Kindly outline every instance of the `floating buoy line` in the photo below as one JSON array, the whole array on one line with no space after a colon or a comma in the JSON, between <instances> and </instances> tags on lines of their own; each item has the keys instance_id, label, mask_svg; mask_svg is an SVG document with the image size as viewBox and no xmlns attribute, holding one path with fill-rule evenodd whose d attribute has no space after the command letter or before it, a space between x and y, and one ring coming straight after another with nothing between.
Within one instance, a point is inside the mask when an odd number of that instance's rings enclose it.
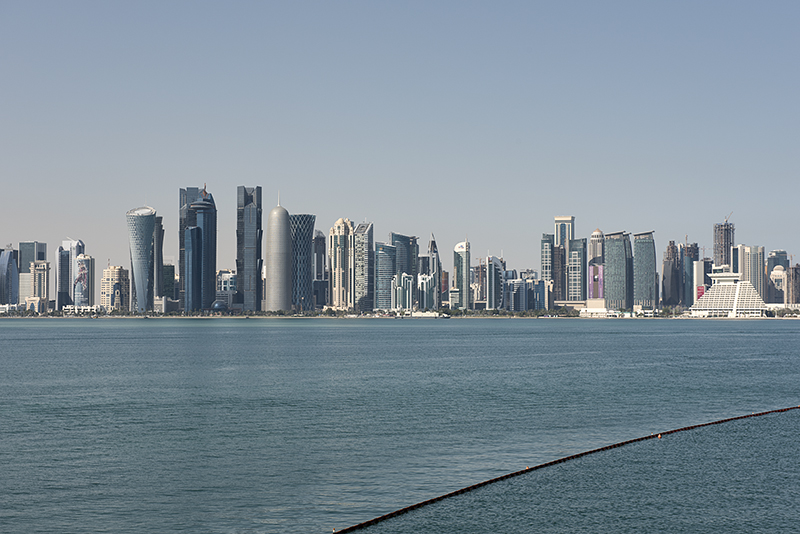
<instances>
[{"instance_id":1,"label":"floating buoy line","mask_svg":"<svg viewBox=\"0 0 800 534\"><path fill-rule=\"evenodd\" d=\"M693 425L637 438L590 450L554 460L531 467L526 466L525 469L503 475L465 487L400 509L361 523L339 530L333 529L337 533L342 534L359 530L437 502L478 489L484 486L526 474L530 472L562 463L592 454L655 438L660 439L667 435L691 430L703 427L721 424L737 420L800 409L800 405L784 408L728 418L711 422Z\"/></svg>"}]
</instances>

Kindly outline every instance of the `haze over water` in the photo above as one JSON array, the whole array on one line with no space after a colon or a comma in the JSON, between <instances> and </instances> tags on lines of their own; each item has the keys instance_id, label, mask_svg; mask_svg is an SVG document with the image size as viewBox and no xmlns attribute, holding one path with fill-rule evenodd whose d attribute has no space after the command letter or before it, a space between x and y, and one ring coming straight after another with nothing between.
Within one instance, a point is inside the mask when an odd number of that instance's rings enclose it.
<instances>
[{"instance_id":1,"label":"haze over water","mask_svg":"<svg viewBox=\"0 0 800 534\"><path fill-rule=\"evenodd\" d=\"M102 320L0 320L4 350L0 356L0 461L0 529L4 532L330 532L495 476L607 444L698 423L799 404L798 323L794 321L568 320L491 320L106 319ZM672 484L659 485L647 513L666 530L712 531L721 525L781 530L798 518L791 497L800 495L800 451L795 443L800 418L794 412L656 440L594 456L447 501L375 528L375 532L409 531L526 532L532 517L552 517L550 529L612 531L624 515L629 532L643 525L623 507L643 491L625 481L654 479L680 462L696 479L677 473ZM699 486L723 483L750 464L753 451L762 451L761 477L743 477L730 497L718 498L692 520L674 514L677 507L692 502ZM748 514L746 507L786 501L782 514ZM706 470L709 450L741 469ZM735 506L741 522L721 523L708 520L710 511L731 519ZM576 498L584 507L575 514Z\"/></svg>"}]
</instances>

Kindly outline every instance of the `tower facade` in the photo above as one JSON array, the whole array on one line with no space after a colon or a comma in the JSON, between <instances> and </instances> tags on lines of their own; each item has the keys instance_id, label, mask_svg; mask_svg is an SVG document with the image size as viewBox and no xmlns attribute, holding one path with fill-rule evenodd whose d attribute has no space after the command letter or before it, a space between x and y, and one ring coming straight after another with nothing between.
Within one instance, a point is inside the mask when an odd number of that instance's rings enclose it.
<instances>
[{"instance_id":1,"label":"tower facade","mask_svg":"<svg viewBox=\"0 0 800 534\"><path fill-rule=\"evenodd\" d=\"M433 310L441 308L442 295L441 294L442 267L437 245L433 233L431 237L428 248L429 262L429 273L433 278L432 284L433 284L432 294L429 308Z\"/></svg>"},{"instance_id":2,"label":"tower facade","mask_svg":"<svg viewBox=\"0 0 800 534\"><path fill-rule=\"evenodd\" d=\"M163 218L156 215L153 239L154 240L153 251L154 279L154 298L160 298L164 296L163 281L163 241L164 237ZM166 295L172 298L172 295Z\"/></svg>"},{"instance_id":3,"label":"tower facade","mask_svg":"<svg viewBox=\"0 0 800 534\"><path fill-rule=\"evenodd\" d=\"M313 309L314 305L313 292L314 268L313 245L315 221L316 216L311 214L289 214L292 245L292 304L295 309L304 310Z\"/></svg>"},{"instance_id":4,"label":"tower facade","mask_svg":"<svg viewBox=\"0 0 800 534\"><path fill-rule=\"evenodd\" d=\"M396 247L385 243L377 242L375 245L375 299L374 308L380 310L390 310L392 301L392 279L396 274Z\"/></svg>"},{"instance_id":5,"label":"tower facade","mask_svg":"<svg viewBox=\"0 0 800 534\"><path fill-rule=\"evenodd\" d=\"M263 298L262 291L261 274L263 266L262 245L262 190L261 186L253 187L237 186L237 228L236 232L237 246L236 268L237 272L237 285L234 303L242 306L242 310L253 311L260 310Z\"/></svg>"},{"instance_id":6,"label":"tower facade","mask_svg":"<svg viewBox=\"0 0 800 534\"><path fill-rule=\"evenodd\" d=\"M767 288L765 270L764 246L753 246L739 245L731 248L731 272L740 273L742 281L748 281L751 283L763 300L767 300Z\"/></svg>"},{"instance_id":7,"label":"tower facade","mask_svg":"<svg viewBox=\"0 0 800 534\"><path fill-rule=\"evenodd\" d=\"M680 253L674 241L670 241L663 257L662 268L662 303L667 306L676 306L680 304L680 297L682 293L681 284Z\"/></svg>"},{"instance_id":8,"label":"tower facade","mask_svg":"<svg viewBox=\"0 0 800 534\"><path fill-rule=\"evenodd\" d=\"M586 300L587 296L586 285L586 265L587 243L586 237L578 239L572 239L568 242L567 259L567 300L572 301L581 301Z\"/></svg>"},{"instance_id":9,"label":"tower facade","mask_svg":"<svg viewBox=\"0 0 800 534\"><path fill-rule=\"evenodd\" d=\"M79 307L84 306L94 306L95 282L95 262L94 258L85 254L80 254L76 259L76 273L73 287L74 305Z\"/></svg>"},{"instance_id":10,"label":"tower facade","mask_svg":"<svg viewBox=\"0 0 800 534\"><path fill-rule=\"evenodd\" d=\"M604 298L603 290L604 250L604 234L597 228L592 234L589 241L587 268L587 298L591 299Z\"/></svg>"},{"instance_id":11,"label":"tower facade","mask_svg":"<svg viewBox=\"0 0 800 534\"><path fill-rule=\"evenodd\" d=\"M634 276L633 299L633 306L642 309L655 310L658 306L658 277L656 263L656 252L653 232L634 234L633 251L633 272Z\"/></svg>"},{"instance_id":12,"label":"tower facade","mask_svg":"<svg viewBox=\"0 0 800 534\"><path fill-rule=\"evenodd\" d=\"M205 186L201 189L195 187L180 189L179 202L179 294L181 308L185 310L185 277L186 271L185 246L186 240L184 235L187 227L197 227L201 229L202 250L200 252L202 261L201 284L201 308L210 306L215 298L216 272L216 218L217 214L214 199ZM198 211L202 212L198 222Z\"/></svg>"},{"instance_id":13,"label":"tower facade","mask_svg":"<svg viewBox=\"0 0 800 534\"><path fill-rule=\"evenodd\" d=\"M292 249L291 226L289 214L286 209L279 205L270 211L267 218L265 259L266 277L266 292L265 297L266 311L290 311L292 307Z\"/></svg>"},{"instance_id":14,"label":"tower facade","mask_svg":"<svg viewBox=\"0 0 800 534\"><path fill-rule=\"evenodd\" d=\"M504 303L505 267L505 263L502 258L492 256L488 256L486 260L486 309L502 309L505 307Z\"/></svg>"},{"instance_id":15,"label":"tower facade","mask_svg":"<svg viewBox=\"0 0 800 534\"><path fill-rule=\"evenodd\" d=\"M329 266L330 270L329 285L329 293L330 305L336 310L347 310L355 307L354 296L355 270L353 233L354 229L350 220L346 218L339 218L330 230L328 240Z\"/></svg>"},{"instance_id":16,"label":"tower facade","mask_svg":"<svg viewBox=\"0 0 800 534\"><path fill-rule=\"evenodd\" d=\"M130 288L129 271L120 266L111 266L103 270L103 275L101 280L100 305L108 312L115 310L128 310L130 307Z\"/></svg>"},{"instance_id":17,"label":"tower facade","mask_svg":"<svg viewBox=\"0 0 800 534\"><path fill-rule=\"evenodd\" d=\"M373 223L359 223L354 230L354 302L355 312L371 312L374 307L375 260L373 244Z\"/></svg>"},{"instance_id":18,"label":"tower facade","mask_svg":"<svg viewBox=\"0 0 800 534\"><path fill-rule=\"evenodd\" d=\"M17 304L19 301L19 276L17 251L13 250L3 250L0 253L0 304Z\"/></svg>"},{"instance_id":19,"label":"tower facade","mask_svg":"<svg viewBox=\"0 0 800 534\"><path fill-rule=\"evenodd\" d=\"M734 242L734 224L727 221L715 224L713 234L714 254L713 260L715 265L731 265L731 248Z\"/></svg>"},{"instance_id":20,"label":"tower facade","mask_svg":"<svg viewBox=\"0 0 800 534\"><path fill-rule=\"evenodd\" d=\"M554 236L555 240L554 244L557 246L560 245L566 249L570 240L574 239L574 224L575 216L555 216L555 229Z\"/></svg>"},{"instance_id":21,"label":"tower facade","mask_svg":"<svg viewBox=\"0 0 800 534\"><path fill-rule=\"evenodd\" d=\"M451 308L470 309L472 302L472 294L470 284L470 245L468 241L464 241L455 245L454 250L454 283L455 295L451 294Z\"/></svg>"},{"instance_id":22,"label":"tower facade","mask_svg":"<svg viewBox=\"0 0 800 534\"><path fill-rule=\"evenodd\" d=\"M629 235L625 232L614 232L616 233L605 234L604 253L605 258L604 285L606 308L616 310L631 309L633 300L633 257Z\"/></svg>"},{"instance_id":23,"label":"tower facade","mask_svg":"<svg viewBox=\"0 0 800 534\"><path fill-rule=\"evenodd\" d=\"M25 303L26 298L33 296L31 292L32 290L32 275L31 264L37 261L47 261L47 244L35 241L19 242L18 262L19 282L19 304Z\"/></svg>"},{"instance_id":24,"label":"tower facade","mask_svg":"<svg viewBox=\"0 0 800 534\"><path fill-rule=\"evenodd\" d=\"M191 226L184 229L184 271L181 277L184 281L184 311L188 313L201 310L203 309L202 286L203 256L202 255L203 246L202 237L202 229L196 226Z\"/></svg>"},{"instance_id":25,"label":"tower facade","mask_svg":"<svg viewBox=\"0 0 800 534\"><path fill-rule=\"evenodd\" d=\"M130 310L137 313L142 313L153 310L153 302L154 298L153 289L154 285L153 274L153 239L155 224L156 211L152 208L146 206L128 211L126 215L128 229L131 266L131 289Z\"/></svg>"}]
</instances>

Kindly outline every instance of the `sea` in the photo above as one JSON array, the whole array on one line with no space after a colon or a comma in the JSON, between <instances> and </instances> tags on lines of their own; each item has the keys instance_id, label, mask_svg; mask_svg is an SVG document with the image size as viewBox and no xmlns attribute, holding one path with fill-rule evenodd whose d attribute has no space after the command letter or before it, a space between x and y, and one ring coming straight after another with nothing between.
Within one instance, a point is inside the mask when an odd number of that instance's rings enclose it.
<instances>
[{"instance_id":1,"label":"sea","mask_svg":"<svg viewBox=\"0 0 800 534\"><path fill-rule=\"evenodd\" d=\"M484 480L613 443L731 417L800 405L800 320L575 319L499 319L104 318L98 319L0 319L0 533L330 533ZM797 532L800 527L800 409L667 435L543 468L426 506L363 529L364 533L615 532Z\"/></svg>"}]
</instances>

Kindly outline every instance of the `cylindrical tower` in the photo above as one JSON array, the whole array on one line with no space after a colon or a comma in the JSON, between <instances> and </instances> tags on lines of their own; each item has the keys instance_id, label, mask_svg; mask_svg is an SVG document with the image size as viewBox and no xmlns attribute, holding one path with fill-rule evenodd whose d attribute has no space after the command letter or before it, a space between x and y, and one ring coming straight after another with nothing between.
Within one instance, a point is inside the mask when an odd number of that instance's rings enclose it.
<instances>
[{"instance_id":1,"label":"cylindrical tower","mask_svg":"<svg viewBox=\"0 0 800 534\"><path fill-rule=\"evenodd\" d=\"M268 213L266 233L265 268L266 272L265 311L291 310L292 304L292 244L289 212L279 204Z\"/></svg>"},{"instance_id":2,"label":"cylindrical tower","mask_svg":"<svg viewBox=\"0 0 800 534\"><path fill-rule=\"evenodd\" d=\"M153 309L153 240L156 212L152 207L141 207L127 212L126 216L128 228L131 264L131 311L141 313Z\"/></svg>"}]
</instances>

